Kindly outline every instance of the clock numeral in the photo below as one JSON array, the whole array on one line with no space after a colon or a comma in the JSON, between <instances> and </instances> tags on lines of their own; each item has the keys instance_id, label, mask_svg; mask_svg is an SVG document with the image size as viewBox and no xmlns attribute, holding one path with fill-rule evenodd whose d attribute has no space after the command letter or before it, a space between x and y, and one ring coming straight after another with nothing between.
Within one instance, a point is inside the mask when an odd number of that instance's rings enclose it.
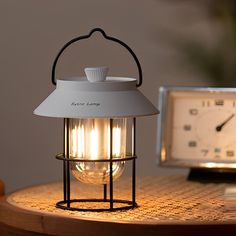
<instances>
[{"instance_id":1,"label":"clock numeral","mask_svg":"<svg viewBox=\"0 0 236 236\"><path fill-rule=\"evenodd\" d=\"M210 101L202 101L202 107L209 107L210 105Z\"/></svg>"},{"instance_id":2,"label":"clock numeral","mask_svg":"<svg viewBox=\"0 0 236 236\"><path fill-rule=\"evenodd\" d=\"M207 156L207 155L209 151L208 149L202 149L201 152L202 152L204 157Z\"/></svg>"},{"instance_id":3,"label":"clock numeral","mask_svg":"<svg viewBox=\"0 0 236 236\"><path fill-rule=\"evenodd\" d=\"M226 156L229 157L234 157L234 150L230 150L226 151Z\"/></svg>"},{"instance_id":4,"label":"clock numeral","mask_svg":"<svg viewBox=\"0 0 236 236\"><path fill-rule=\"evenodd\" d=\"M224 100L220 99L216 100L215 101L215 105L218 106L223 106L224 104Z\"/></svg>"},{"instance_id":5,"label":"clock numeral","mask_svg":"<svg viewBox=\"0 0 236 236\"><path fill-rule=\"evenodd\" d=\"M198 114L198 110L196 109L190 109L189 111L190 115L197 115Z\"/></svg>"},{"instance_id":6,"label":"clock numeral","mask_svg":"<svg viewBox=\"0 0 236 236\"><path fill-rule=\"evenodd\" d=\"M220 153L221 151L221 149L219 148L215 148L214 151L216 153Z\"/></svg>"},{"instance_id":7,"label":"clock numeral","mask_svg":"<svg viewBox=\"0 0 236 236\"><path fill-rule=\"evenodd\" d=\"M189 147L196 147L197 146L197 142L195 141L189 141L188 144Z\"/></svg>"},{"instance_id":8,"label":"clock numeral","mask_svg":"<svg viewBox=\"0 0 236 236\"><path fill-rule=\"evenodd\" d=\"M221 152L221 148L214 148L215 156L216 160L217 159L221 158L220 154Z\"/></svg>"},{"instance_id":9,"label":"clock numeral","mask_svg":"<svg viewBox=\"0 0 236 236\"><path fill-rule=\"evenodd\" d=\"M191 129L191 125L186 125L188 124L184 125L183 129L186 131L190 131Z\"/></svg>"}]
</instances>

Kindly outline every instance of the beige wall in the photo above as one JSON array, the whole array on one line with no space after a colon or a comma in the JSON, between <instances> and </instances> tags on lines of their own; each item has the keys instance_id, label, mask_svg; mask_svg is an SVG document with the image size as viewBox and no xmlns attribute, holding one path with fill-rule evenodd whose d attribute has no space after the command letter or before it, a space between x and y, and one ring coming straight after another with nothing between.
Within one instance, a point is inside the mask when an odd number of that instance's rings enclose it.
<instances>
[{"instance_id":1,"label":"beige wall","mask_svg":"<svg viewBox=\"0 0 236 236\"><path fill-rule=\"evenodd\" d=\"M54 88L50 81L50 76L52 61L62 45L73 37L87 33L94 27L102 27L108 34L119 38L131 46L139 58L143 68L144 82L141 90L156 106L158 101L158 87L163 84L188 85L206 85L205 81L192 73L190 69L181 64L177 53L167 42L171 34L182 33L190 36L208 38L210 28L196 3L187 1L135 0L63 0L38 1L34 0L0 0L0 110L1 114L0 131L0 148L1 152L0 163L0 178L5 181L8 191L34 184L55 180L61 178L61 162L54 160L54 155L62 150L62 120L33 116L32 111ZM137 77L136 67L128 53L120 47L103 40L97 35L92 40L70 47L60 61L57 72L58 77L64 77L74 75L82 75L84 66L105 65L110 66L110 75ZM139 156L137 169L139 175L147 175L170 174L179 172L173 169L159 169L156 164L156 117L138 119L138 128L137 149Z\"/></svg>"}]
</instances>

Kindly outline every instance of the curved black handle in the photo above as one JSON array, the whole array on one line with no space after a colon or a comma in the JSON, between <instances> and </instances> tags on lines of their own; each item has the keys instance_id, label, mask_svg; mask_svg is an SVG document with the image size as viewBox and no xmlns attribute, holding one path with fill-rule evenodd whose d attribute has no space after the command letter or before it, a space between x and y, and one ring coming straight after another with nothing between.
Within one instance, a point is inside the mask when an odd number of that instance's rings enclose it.
<instances>
[{"instance_id":1,"label":"curved black handle","mask_svg":"<svg viewBox=\"0 0 236 236\"><path fill-rule=\"evenodd\" d=\"M77 37L71 40L64 45L59 52L56 57L53 63L52 69L51 80L54 85L56 85L55 72L56 66L60 56L66 48L75 42L79 41L80 40L90 38L93 33L97 31L101 33L105 39L107 39L118 43L127 49L133 57L137 65L139 74L139 80L136 86L138 87L142 85L142 71L141 66L137 57L131 48L126 44L120 40L116 38L105 35L107 34L100 28L95 28L91 30L89 34Z\"/></svg>"}]
</instances>

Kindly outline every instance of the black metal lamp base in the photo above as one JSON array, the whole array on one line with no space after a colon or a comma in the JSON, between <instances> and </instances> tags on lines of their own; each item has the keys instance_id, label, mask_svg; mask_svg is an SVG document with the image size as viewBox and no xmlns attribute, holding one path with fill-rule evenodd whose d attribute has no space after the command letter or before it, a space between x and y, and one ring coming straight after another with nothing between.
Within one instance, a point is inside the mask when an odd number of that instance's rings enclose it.
<instances>
[{"instance_id":1,"label":"black metal lamp base","mask_svg":"<svg viewBox=\"0 0 236 236\"><path fill-rule=\"evenodd\" d=\"M109 211L126 210L134 208L138 206L135 199L136 188L135 185L136 182L135 177L135 164L136 156L131 156L118 159L120 160L114 159L98 160L94 160L94 162L110 162L110 173L112 173L112 166L113 162L132 161L132 182L131 186L132 200L114 199L113 196L113 176L114 175L110 174L110 179L109 184L103 184L103 199L70 199L71 194L70 173L70 162L89 162L92 160L87 160L71 159L65 158L65 154L57 154L56 158L63 161L64 179L63 177L64 200L60 201L56 203L56 207L64 210L79 211L84 211L89 212L87 211L96 212ZM91 207L83 207L84 203L98 203L95 208ZM109 197L108 199L107 192L107 185L109 186ZM99 203L107 203L107 206L100 204ZM74 203L80 203L81 206L77 207L79 204Z\"/></svg>"},{"instance_id":2,"label":"black metal lamp base","mask_svg":"<svg viewBox=\"0 0 236 236\"><path fill-rule=\"evenodd\" d=\"M189 173L188 178L189 181L193 181L205 183L236 183L236 171L232 170L225 170L200 168L192 168Z\"/></svg>"},{"instance_id":3,"label":"black metal lamp base","mask_svg":"<svg viewBox=\"0 0 236 236\"><path fill-rule=\"evenodd\" d=\"M137 159L135 148L136 150L135 140L136 128L136 119L134 116L132 126L132 154L125 157L119 158L113 158L112 143L113 145L113 119L110 119L110 159L97 159L93 160L89 159L83 159L72 157L70 156L69 143L70 138L69 135L69 119L67 118L64 119L64 131L65 135L64 144L64 153L56 155L56 159L63 161L63 191L64 199L56 203L56 207L64 210L79 211L89 211L98 212L107 211L126 210L131 209L137 207L136 198L136 157ZM71 199L71 189L70 166L70 162L78 162L109 163L109 182L103 185L103 199ZM131 200L114 199L113 194L114 187L113 184L113 163L124 162L132 161L131 190ZM94 208L93 205L88 207L83 207L84 203L97 203L98 207ZM109 199L107 196L107 188L109 185ZM108 206L104 207L105 202ZM75 204L80 203L82 204ZM103 203L103 204L98 203Z\"/></svg>"},{"instance_id":4,"label":"black metal lamp base","mask_svg":"<svg viewBox=\"0 0 236 236\"><path fill-rule=\"evenodd\" d=\"M114 206L114 204L112 209L109 207L105 208L84 208L72 207L73 203L108 203L109 205L110 201L109 199L71 199L70 202L70 206L68 206L68 202L66 201L60 201L56 203L56 207L65 210L77 211L90 212L98 212L111 211L126 210L138 207L137 203L135 202L134 204L132 201L116 199L113 199L113 203L117 203L120 205L117 207ZM122 204L124 204L124 206L119 206Z\"/></svg>"}]
</instances>

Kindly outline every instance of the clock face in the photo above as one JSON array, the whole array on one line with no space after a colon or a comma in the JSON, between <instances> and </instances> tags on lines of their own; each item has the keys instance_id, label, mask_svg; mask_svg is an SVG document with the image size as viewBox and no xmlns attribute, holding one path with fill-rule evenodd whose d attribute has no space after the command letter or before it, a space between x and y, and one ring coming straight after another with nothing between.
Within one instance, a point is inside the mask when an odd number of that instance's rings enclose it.
<instances>
[{"instance_id":1,"label":"clock face","mask_svg":"<svg viewBox=\"0 0 236 236\"><path fill-rule=\"evenodd\" d=\"M159 136L160 140L159 151L160 156L163 163L180 166L199 167L218 167L235 168L236 158L236 91L222 89L182 88L184 89L167 88L162 94L161 102L162 102L161 112L163 112L161 119L159 128L161 133Z\"/></svg>"}]
</instances>

